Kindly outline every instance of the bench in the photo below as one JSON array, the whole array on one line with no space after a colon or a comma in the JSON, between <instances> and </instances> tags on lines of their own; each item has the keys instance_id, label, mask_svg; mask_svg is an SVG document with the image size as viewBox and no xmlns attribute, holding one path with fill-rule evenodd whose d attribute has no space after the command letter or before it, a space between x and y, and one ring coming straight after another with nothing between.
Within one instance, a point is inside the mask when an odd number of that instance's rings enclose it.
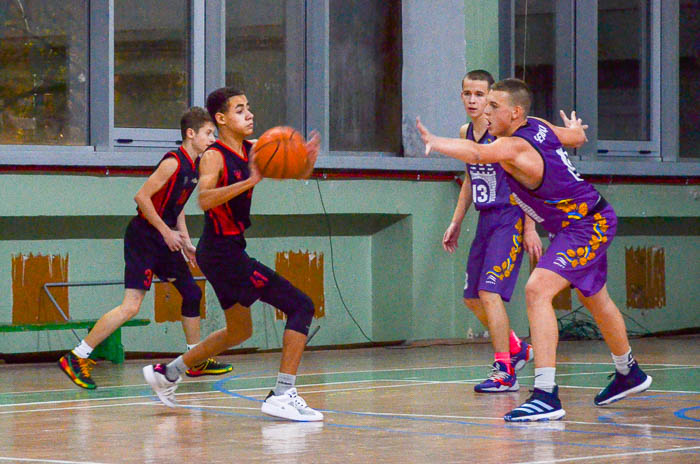
<instances>
[{"instance_id":1,"label":"bench","mask_svg":"<svg viewBox=\"0 0 700 464\"><path fill-rule=\"evenodd\" d=\"M97 322L97 319L89 320L68 320L64 322L53 322L22 324L0 324L0 332L28 332L33 331L86 329L91 330ZM109 336L93 350L90 358L110 360L113 364L119 364L123 363L125 359L124 348L121 342L121 328L119 328ZM137 319L135 318L125 322L121 327L133 326L145 326L150 324L150 319Z\"/></svg>"}]
</instances>

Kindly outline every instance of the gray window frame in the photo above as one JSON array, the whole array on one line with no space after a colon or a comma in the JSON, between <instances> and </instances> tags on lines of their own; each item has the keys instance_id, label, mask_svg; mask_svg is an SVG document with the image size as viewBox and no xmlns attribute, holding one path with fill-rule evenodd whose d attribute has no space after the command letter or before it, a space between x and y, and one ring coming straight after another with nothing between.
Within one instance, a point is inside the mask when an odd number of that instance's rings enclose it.
<instances>
[{"instance_id":1,"label":"gray window frame","mask_svg":"<svg viewBox=\"0 0 700 464\"><path fill-rule=\"evenodd\" d=\"M585 174L645 176L700 176L700 161L681 159L679 155L678 135L678 95L679 89L678 66L678 40L679 12L678 3L674 1L664 2L662 9L661 0L651 0L651 61L649 69L652 77L650 119L651 141L611 141L599 139L597 123L598 103L597 76L598 0L575 1L571 0L555 1L556 80L554 104L556 108L575 109L589 126L587 133L589 142L580 149L570 153L577 161L577 168ZM502 77L514 75L514 40L515 0L499 0L500 34L500 72Z\"/></svg>"}]
</instances>

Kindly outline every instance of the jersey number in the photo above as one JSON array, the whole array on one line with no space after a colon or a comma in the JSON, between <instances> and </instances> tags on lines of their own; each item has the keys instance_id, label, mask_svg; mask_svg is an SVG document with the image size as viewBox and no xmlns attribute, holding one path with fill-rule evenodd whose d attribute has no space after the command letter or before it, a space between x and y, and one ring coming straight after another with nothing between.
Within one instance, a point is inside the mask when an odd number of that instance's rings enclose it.
<instances>
[{"instance_id":1,"label":"jersey number","mask_svg":"<svg viewBox=\"0 0 700 464\"><path fill-rule=\"evenodd\" d=\"M570 174L578 181L583 181L583 180L578 173L576 169L571 162L568 156L568 153L563 148L559 148L556 152L560 157L562 161L565 165Z\"/></svg>"},{"instance_id":2,"label":"jersey number","mask_svg":"<svg viewBox=\"0 0 700 464\"><path fill-rule=\"evenodd\" d=\"M488 187L483 184L472 184L473 192L473 201L476 203L483 203L487 202L489 198L489 194Z\"/></svg>"}]
</instances>

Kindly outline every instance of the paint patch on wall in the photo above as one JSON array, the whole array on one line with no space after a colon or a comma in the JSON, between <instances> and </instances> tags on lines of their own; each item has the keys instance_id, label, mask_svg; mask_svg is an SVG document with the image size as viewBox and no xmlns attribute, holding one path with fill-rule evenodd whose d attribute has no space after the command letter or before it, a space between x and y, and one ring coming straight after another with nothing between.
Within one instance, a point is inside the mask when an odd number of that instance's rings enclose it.
<instances>
[{"instance_id":1,"label":"paint patch on wall","mask_svg":"<svg viewBox=\"0 0 700 464\"><path fill-rule=\"evenodd\" d=\"M54 282L68 282L69 256L33 254L25 255L21 253L12 257L12 324L24 324L46 322L62 322L64 319L49 299L42 287L45 283ZM53 287L50 291L61 308L70 317L69 308L68 287Z\"/></svg>"},{"instance_id":2,"label":"paint patch on wall","mask_svg":"<svg viewBox=\"0 0 700 464\"><path fill-rule=\"evenodd\" d=\"M666 306L665 281L665 250L661 247L626 247L625 252L627 303L628 308L647 309L660 308Z\"/></svg>"},{"instance_id":3,"label":"paint patch on wall","mask_svg":"<svg viewBox=\"0 0 700 464\"><path fill-rule=\"evenodd\" d=\"M276 253L275 268L277 272L310 297L313 302L315 310L314 315L315 318L321 318L325 316L324 273L324 254L307 251L303 252L286 251ZM280 311L276 309L276 319L284 319L285 315Z\"/></svg>"},{"instance_id":4,"label":"paint patch on wall","mask_svg":"<svg viewBox=\"0 0 700 464\"><path fill-rule=\"evenodd\" d=\"M182 298L174 285L168 282L160 282L154 284L155 289L154 302L155 323L166 322L179 322L181 319L181 312ZM202 292L202 298L200 304L200 318L206 319L206 311L205 280L200 280L196 282ZM190 270L193 276L198 277L203 275L199 267L192 268L190 265Z\"/></svg>"}]
</instances>

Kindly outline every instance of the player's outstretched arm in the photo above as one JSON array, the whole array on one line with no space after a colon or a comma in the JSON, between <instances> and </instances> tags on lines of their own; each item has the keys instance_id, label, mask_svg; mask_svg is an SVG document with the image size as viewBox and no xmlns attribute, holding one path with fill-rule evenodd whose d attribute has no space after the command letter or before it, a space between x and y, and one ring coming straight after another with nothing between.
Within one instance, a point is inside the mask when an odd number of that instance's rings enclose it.
<instances>
[{"instance_id":1,"label":"player's outstretched arm","mask_svg":"<svg viewBox=\"0 0 700 464\"><path fill-rule=\"evenodd\" d=\"M223 162L221 153L215 150L208 150L202 156L200 163L199 190L198 201L201 208L206 211L222 204L255 186L262 178L254 165L251 169L250 175L247 179L222 187L216 187L221 172L223 168ZM254 154L251 154L249 166L253 165Z\"/></svg>"}]
</instances>

